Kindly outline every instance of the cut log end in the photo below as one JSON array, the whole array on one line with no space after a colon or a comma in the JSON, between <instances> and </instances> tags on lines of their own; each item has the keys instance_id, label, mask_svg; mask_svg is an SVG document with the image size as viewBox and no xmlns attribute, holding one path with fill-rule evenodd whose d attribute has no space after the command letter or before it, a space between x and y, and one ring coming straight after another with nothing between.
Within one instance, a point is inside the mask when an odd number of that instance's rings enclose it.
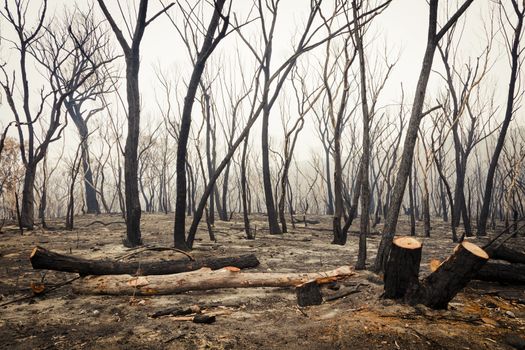
<instances>
[{"instance_id":1,"label":"cut log end","mask_svg":"<svg viewBox=\"0 0 525 350\"><path fill-rule=\"evenodd\" d=\"M465 241L461 243L461 246L467 250L471 253L483 259L488 260L489 258L488 254L483 249L476 245L470 242ZM459 244L457 248L456 246L456 251L459 247Z\"/></svg>"},{"instance_id":2,"label":"cut log end","mask_svg":"<svg viewBox=\"0 0 525 350\"><path fill-rule=\"evenodd\" d=\"M423 246L422 245L419 241L412 237L409 237L405 236L403 237L399 237L394 239L393 244L394 244L401 248L406 249L419 249Z\"/></svg>"},{"instance_id":3,"label":"cut log end","mask_svg":"<svg viewBox=\"0 0 525 350\"><path fill-rule=\"evenodd\" d=\"M41 248L37 246L36 247L35 246L31 252L30 257L31 260L37 253L37 251Z\"/></svg>"}]
</instances>

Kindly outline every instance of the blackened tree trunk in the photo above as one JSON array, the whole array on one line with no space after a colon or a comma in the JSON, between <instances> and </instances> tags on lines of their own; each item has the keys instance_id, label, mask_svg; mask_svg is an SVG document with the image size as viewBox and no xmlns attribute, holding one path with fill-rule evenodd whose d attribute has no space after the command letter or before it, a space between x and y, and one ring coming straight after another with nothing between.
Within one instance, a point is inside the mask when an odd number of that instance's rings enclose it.
<instances>
[{"instance_id":1,"label":"blackened tree trunk","mask_svg":"<svg viewBox=\"0 0 525 350\"><path fill-rule=\"evenodd\" d=\"M361 213L359 242L358 259L355 268L361 270L366 268L367 248L367 244L366 240L370 230L370 222L369 218L370 210L370 192L369 179L370 157L370 111L368 106L367 89L367 82L365 58L363 43L364 30L359 23L358 9L356 1L352 1L354 24L354 29L355 43L358 54L359 61L360 81L360 92L362 112L363 127L362 152L360 175L361 179Z\"/></svg>"},{"instance_id":2,"label":"blackened tree trunk","mask_svg":"<svg viewBox=\"0 0 525 350\"><path fill-rule=\"evenodd\" d=\"M351 204L345 224L343 228L343 234L347 234L348 231L354 220L357 215L359 200L362 188L361 183L362 177L361 175L362 163L361 161L356 177L357 177L352 196Z\"/></svg>"},{"instance_id":3,"label":"blackened tree trunk","mask_svg":"<svg viewBox=\"0 0 525 350\"><path fill-rule=\"evenodd\" d=\"M378 250L374 267L374 271L384 271L385 265L396 230L401 204L403 200L406 185L409 174L411 170L416 142L418 136L419 126L423 116L423 109L427 87L437 45L440 40L466 10L472 4L473 0L466 0L439 31L437 31L438 0L430 0L429 5L429 23L427 44L412 106L412 110L405 138L402 156L394 187L392 198L386 219L382 237Z\"/></svg>"},{"instance_id":4,"label":"blackened tree trunk","mask_svg":"<svg viewBox=\"0 0 525 350\"><path fill-rule=\"evenodd\" d=\"M111 27L124 53L126 65L126 87L128 107L128 131L124 153L125 205L126 233L125 246L134 247L142 244L140 227L141 209L139 196L138 175L138 149L140 126L140 101L139 80L140 58L140 46L146 26L150 23L146 19L148 4L148 0L140 0L139 9L135 29L132 38L131 47L128 43L107 8L103 0L97 0L100 7Z\"/></svg>"},{"instance_id":5,"label":"blackened tree trunk","mask_svg":"<svg viewBox=\"0 0 525 350\"><path fill-rule=\"evenodd\" d=\"M269 143L268 134L270 110L268 102L268 94L270 86L269 82L270 76L269 68L270 60L268 56L267 61L267 66L263 68L263 73L265 81L265 85L263 95L262 128L261 138L262 154L262 168L263 180L265 199L265 203L267 211L270 234L281 234L282 232L278 222L277 213L275 206L275 203L273 195L273 188L271 180L271 173L269 161ZM270 47L267 51L271 52L271 44Z\"/></svg>"},{"instance_id":6,"label":"blackened tree trunk","mask_svg":"<svg viewBox=\"0 0 525 350\"><path fill-rule=\"evenodd\" d=\"M214 13L210 22L201 48L198 53L190 80L188 86L188 90L185 98L180 125L177 153L176 169L177 177L176 201L174 231L174 246L180 249L187 249L185 235L186 189L186 162L187 148L192 116L192 110L196 94L205 66L207 60L220 41L226 35L226 31L229 23L226 16L224 24L218 36L215 38L215 33L219 27L219 23L222 16L221 12L224 6L225 0L217 0L214 4L215 8Z\"/></svg>"},{"instance_id":7,"label":"blackened tree trunk","mask_svg":"<svg viewBox=\"0 0 525 350\"><path fill-rule=\"evenodd\" d=\"M444 222L448 222L448 211L446 198L446 194L444 188L443 182L442 182L440 178L439 183L439 196L440 204L442 208L442 217Z\"/></svg>"},{"instance_id":8,"label":"blackened tree trunk","mask_svg":"<svg viewBox=\"0 0 525 350\"><path fill-rule=\"evenodd\" d=\"M410 209L409 207L410 225L410 236L416 236L416 222L414 208L415 203L414 202L414 193L412 170L409 175L409 180L408 178L409 184L409 203Z\"/></svg>"},{"instance_id":9,"label":"blackened tree trunk","mask_svg":"<svg viewBox=\"0 0 525 350\"><path fill-rule=\"evenodd\" d=\"M100 209L95 188L94 189L93 174L90 164L89 151L89 145L88 141L89 131L87 124L83 117L82 118L80 107L73 99L70 98L64 102L69 115L73 121L79 134L82 144L82 151L81 155L82 159L82 166L84 177L84 185L86 205L88 214L100 214Z\"/></svg>"},{"instance_id":10,"label":"blackened tree trunk","mask_svg":"<svg viewBox=\"0 0 525 350\"><path fill-rule=\"evenodd\" d=\"M244 142L241 161L241 190L242 204L243 216L244 228L246 235L247 240L256 238L252 235L250 227L248 202L247 193L248 182L247 175L247 151L249 138L249 134L248 132Z\"/></svg>"},{"instance_id":11,"label":"blackened tree trunk","mask_svg":"<svg viewBox=\"0 0 525 350\"><path fill-rule=\"evenodd\" d=\"M126 69L128 113L128 133L125 146L124 168L125 190L126 218L126 227L127 237L124 245L132 247L142 244L140 227L141 209L138 184L138 149L140 126L140 102L139 81L138 77L140 64L138 46L135 53L126 58ZM144 19L146 13L144 9ZM147 0L145 5L147 8Z\"/></svg>"},{"instance_id":12,"label":"blackened tree trunk","mask_svg":"<svg viewBox=\"0 0 525 350\"><path fill-rule=\"evenodd\" d=\"M304 114L302 113L290 131L286 132L285 136L284 155L284 162L280 182L280 195L278 207L279 211L279 217L282 227L282 233L288 233L285 214L285 204L287 192L287 187L289 187L289 172L296 143L299 134L303 128L304 124ZM293 218L293 209L290 204L290 214ZM293 219L292 220L292 226L293 224Z\"/></svg>"},{"instance_id":13,"label":"blackened tree trunk","mask_svg":"<svg viewBox=\"0 0 525 350\"><path fill-rule=\"evenodd\" d=\"M334 213L334 204L332 188L331 182L330 157L330 147L328 146L329 147L325 147L325 159L326 179L326 183L327 189L326 187L328 201L327 202L326 215L333 215Z\"/></svg>"},{"instance_id":14,"label":"blackened tree trunk","mask_svg":"<svg viewBox=\"0 0 525 350\"><path fill-rule=\"evenodd\" d=\"M523 34L523 24L525 17L525 6L520 10L517 0L511 0L512 6L517 17L517 23L514 28L512 45L510 53L511 65L511 71L506 106L505 117L501 127L496 146L491 159L487 175L483 200L477 231L477 235L481 236L486 234L486 228L489 215L491 201L495 174L499 158L503 148L508 128L514 114L516 94L516 84L518 81L520 63L520 54L523 50L520 47L520 41Z\"/></svg>"},{"instance_id":15,"label":"blackened tree trunk","mask_svg":"<svg viewBox=\"0 0 525 350\"><path fill-rule=\"evenodd\" d=\"M22 194L22 203L21 207L20 220L23 227L32 230L34 227L34 187L36 171L36 164L30 163L25 166L24 180Z\"/></svg>"}]
</instances>

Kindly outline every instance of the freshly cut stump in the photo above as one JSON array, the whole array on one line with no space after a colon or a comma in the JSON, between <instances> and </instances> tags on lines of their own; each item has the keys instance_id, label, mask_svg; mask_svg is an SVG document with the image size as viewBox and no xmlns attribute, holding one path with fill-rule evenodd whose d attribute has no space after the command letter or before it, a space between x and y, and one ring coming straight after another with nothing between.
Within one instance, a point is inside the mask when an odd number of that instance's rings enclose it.
<instances>
[{"instance_id":1,"label":"freshly cut stump","mask_svg":"<svg viewBox=\"0 0 525 350\"><path fill-rule=\"evenodd\" d=\"M414 238L410 237L399 237L394 239L389 258L385 271L384 278L384 292L383 297L391 299L396 299L403 298L410 287L418 285L418 280L422 248L422 244Z\"/></svg>"},{"instance_id":2,"label":"freshly cut stump","mask_svg":"<svg viewBox=\"0 0 525 350\"><path fill-rule=\"evenodd\" d=\"M446 309L449 303L455 296L460 291L467 285L469 281L475 277L480 269L485 265L489 258L488 254L481 248L474 244L469 242L463 242L456 247L453 254L446 260L432 273L422 281L417 289L412 290L407 293L406 299L411 305L419 304L423 304L433 309Z\"/></svg>"},{"instance_id":3,"label":"freshly cut stump","mask_svg":"<svg viewBox=\"0 0 525 350\"><path fill-rule=\"evenodd\" d=\"M296 288L297 301L298 305L304 307L304 306L319 305L321 304L323 300L319 285L316 280L314 280L298 285Z\"/></svg>"}]
</instances>

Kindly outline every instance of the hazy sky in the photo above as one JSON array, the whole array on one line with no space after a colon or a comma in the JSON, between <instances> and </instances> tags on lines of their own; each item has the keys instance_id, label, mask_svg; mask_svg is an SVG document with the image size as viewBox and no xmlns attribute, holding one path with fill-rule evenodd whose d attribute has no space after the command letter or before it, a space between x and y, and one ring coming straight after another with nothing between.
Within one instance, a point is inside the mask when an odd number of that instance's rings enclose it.
<instances>
[{"instance_id":1,"label":"hazy sky","mask_svg":"<svg viewBox=\"0 0 525 350\"><path fill-rule=\"evenodd\" d=\"M394 0L385 12L374 20L374 24L367 35L375 37L372 45L366 48L370 58L380 56L385 45L392 58L399 56L398 62L385 89L382 101L386 104L399 102L401 82L405 89L406 103L411 103L413 90L417 81L426 42L427 16L428 8L425 0ZM155 98L159 96L159 86L154 67L159 67L187 81L189 73L188 55L173 27L166 17L162 17L147 28L141 48L141 85L143 116L142 125L148 125L158 114ZM310 0L282 0L277 31L274 62L279 62L291 51L290 44L297 27L301 28L306 10ZM461 56L467 59L469 55L477 56L485 44L484 21L490 23L489 9L490 1L483 0L475 2L468 11L463 38ZM491 73L492 84L498 87L495 92L503 97L509 76L506 56L502 46L498 44L494 52L494 67ZM237 43L233 33L215 53L210 63L214 64L232 53ZM60 19L64 7L71 8L75 2L71 0L50 0L50 13ZM10 68L15 67L16 53L9 49L11 45L3 41L1 51L2 59L8 62ZM319 147L312 140L316 135L311 129L304 132L299 144L302 149ZM275 139L279 139L281 123L275 106L271 122L271 134ZM244 0L235 0L234 8L242 18L252 1ZM432 99L443 82L434 74L429 87L429 99ZM4 101L0 111L0 121L4 125L13 118ZM0 25L3 37L12 38L12 32L5 20L1 18ZM150 14L157 12L161 5L159 1L150 0ZM108 5L118 19L119 17L115 0L107 0ZM246 48L240 43L240 49L246 57L250 57ZM440 57L436 56L434 67L440 69ZM456 5L456 1L440 1L441 7L448 3ZM247 31L256 31L258 24L254 23ZM171 13L177 19L179 15L175 6ZM102 18L98 5L95 5L95 13ZM31 85L34 91L38 91L40 83ZM85 8L85 1L77 1L80 8ZM115 51L120 53L120 47L115 44ZM321 47L317 52L322 54L325 50ZM247 64L249 75L252 64ZM521 116L516 122L523 123ZM39 1L31 0L32 5ZM32 69L33 77L37 73ZM33 100L34 105L39 101ZM124 5L128 1L121 1ZM122 60L119 65L123 67Z\"/></svg>"}]
</instances>

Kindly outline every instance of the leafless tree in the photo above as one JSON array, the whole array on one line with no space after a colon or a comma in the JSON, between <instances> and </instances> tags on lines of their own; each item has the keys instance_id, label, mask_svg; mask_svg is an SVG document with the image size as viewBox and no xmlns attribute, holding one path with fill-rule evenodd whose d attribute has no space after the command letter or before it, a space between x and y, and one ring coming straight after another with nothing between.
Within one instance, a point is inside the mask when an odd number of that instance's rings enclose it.
<instances>
[{"instance_id":1,"label":"leafless tree","mask_svg":"<svg viewBox=\"0 0 525 350\"><path fill-rule=\"evenodd\" d=\"M485 235L493 189L495 173L500 155L504 145L505 139L510 123L523 94L520 90L519 79L519 75L523 62L523 49L520 44L522 40L524 30L525 10L525 3L519 4L519 0L511 0L509 6L499 2L500 10L500 19L506 44L510 54L511 69L504 121L501 127L496 146L492 155L487 175L481 210L477 230L477 236ZM511 12L516 18L516 23L511 22Z\"/></svg>"},{"instance_id":2,"label":"leafless tree","mask_svg":"<svg viewBox=\"0 0 525 350\"><path fill-rule=\"evenodd\" d=\"M146 27L150 24L159 16L170 8L173 3L165 7L149 19L147 18L148 4L148 0L140 0L135 26L132 34L131 29L131 24L126 21L126 17L124 17L131 41L129 42L111 14L103 0L97 0L99 6L110 25L120 46L125 56L126 68L126 85L128 109L127 111L128 131L125 145L124 160L126 227L127 238L123 241L125 246L133 247L142 244L140 227L141 209L138 184L138 150L140 126L140 99L139 80L140 58L140 47Z\"/></svg>"},{"instance_id":3,"label":"leafless tree","mask_svg":"<svg viewBox=\"0 0 525 350\"><path fill-rule=\"evenodd\" d=\"M21 87L15 86L16 73L9 74L6 67L2 65L3 79L1 83L10 108L15 118L18 131L21 155L25 168L24 184L22 194L21 222L23 226L30 229L34 228L34 182L38 164L44 157L50 144L59 139L67 123L62 123L62 108L65 101L96 72L98 68L109 61L89 62L75 71L71 71L67 77L59 77L58 73L68 60L74 59L74 48L80 46L71 33L67 39L45 27L44 22L47 9L47 0L43 0L36 26L30 31L27 27L27 3L23 1L15 1L14 8L6 1L2 15L12 27L16 34L16 38L13 42L15 49L19 55L19 69ZM32 111L31 92L27 67L30 56L41 65L43 75L47 78L49 84L48 93L43 87L39 97L40 101L37 109ZM46 124L42 137L37 136L34 124L40 118L45 118ZM18 87L21 91L21 106L16 102ZM58 44L53 47L52 43Z\"/></svg>"},{"instance_id":4,"label":"leafless tree","mask_svg":"<svg viewBox=\"0 0 525 350\"><path fill-rule=\"evenodd\" d=\"M384 269L396 229L400 210L404 195L407 180L412 167L413 157L420 123L425 114L423 111L426 91L436 49L439 42L467 9L472 4L473 0L467 0L463 2L456 12L447 20L440 30L437 29L438 8L439 0L429 0L429 20L427 44L420 74L415 93L411 115L408 125L404 143L400 166L397 173L396 182L393 191L392 199L385 222L383 233L374 265L374 271L384 271Z\"/></svg>"}]
</instances>

